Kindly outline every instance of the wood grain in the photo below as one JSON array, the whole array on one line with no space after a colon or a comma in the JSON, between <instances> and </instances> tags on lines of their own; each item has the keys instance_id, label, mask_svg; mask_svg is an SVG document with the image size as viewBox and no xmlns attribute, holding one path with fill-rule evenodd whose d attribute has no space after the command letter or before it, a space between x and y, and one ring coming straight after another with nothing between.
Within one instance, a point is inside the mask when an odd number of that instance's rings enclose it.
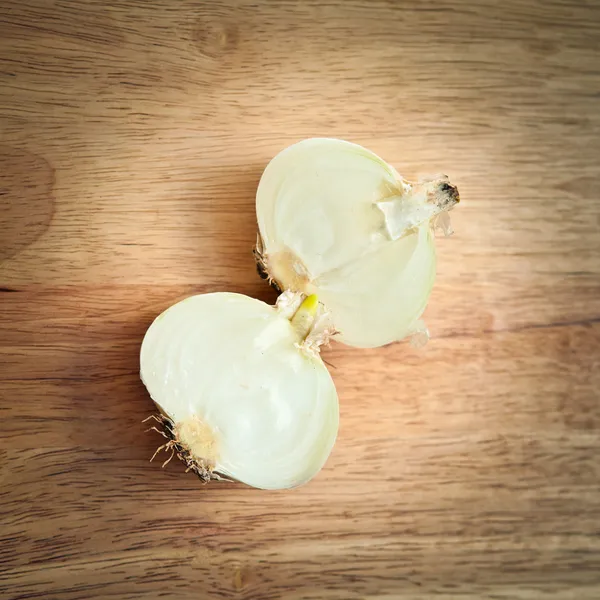
<instances>
[{"instance_id":1,"label":"wood grain","mask_svg":"<svg viewBox=\"0 0 600 600\"><path fill-rule=\"evenodd\" d=\"M402 2L378 0L261 2L4 0L0 7L0 319L1 494L0 595L6 599L176 598L439 600L594 600L600 597L600 162L600 1L542 0ZM203 486L174 462L164 469L148 461L159 441L140 424L153 408L138 376L138 346L151 319L175 300L195 292L230 290L273 301L274 296L256 276L251 251L255 237L254 192L265 163L287 144L314 135L339 136L371 147L410 178L444 171L459 185L463 202L453 214L456 236L439 241L439 274L426 316L434 338L423 351L401 344L367 352L334 345L327 355L342 402L339 440L325 469L312 483L292 492L260 492L232 484Z\"/></svg>"}]
</instances>

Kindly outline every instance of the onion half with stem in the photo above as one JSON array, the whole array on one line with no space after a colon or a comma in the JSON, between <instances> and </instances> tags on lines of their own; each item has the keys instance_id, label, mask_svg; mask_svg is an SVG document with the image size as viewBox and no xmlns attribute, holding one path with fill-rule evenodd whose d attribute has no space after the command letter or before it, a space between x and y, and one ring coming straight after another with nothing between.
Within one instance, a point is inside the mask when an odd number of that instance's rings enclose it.
<instances>
[{"instance_id":1,"label":"onion half with stem","mask_svg":"<svg viewBox=\"0 0 600 600\"><path fill-rule=\"evenodd\" d=\"M259 237L255 253L260 272L279 289L318 295L332 316L340 341L351 346L378 347L417 333L421 340L428 333L420 318L425 308L434 282L436 265L433 229L437 225L449 234L450 228L447 212L459 202L458 190L443 175L414 185L403 179L394 168L370 151L358 145L338 139L315 138L305 140L288 147L272 159L262 175L257 192L256 203Z\"/></svg>"},{"instance_id":2,"label":"onion half with stem","mask_svg":"<svg viewBox=\"0 0 600 600\"><path fill-rule=\"evenodd\" d=\"M190 297L172 306L155 319L145 335L141 350L141 377L160 412L154 416L155 428L168 440L159 448L177 456L204 481L215 479L232 479L263 489L291 488L305 483L319 472L333 448L338 428L338 398L331 376L319 356L319 347L331 335L327 319L315 296L304 297L300 294L283 294L275 307L240 294L214 293Z\"/></svg>"}]
</instances>

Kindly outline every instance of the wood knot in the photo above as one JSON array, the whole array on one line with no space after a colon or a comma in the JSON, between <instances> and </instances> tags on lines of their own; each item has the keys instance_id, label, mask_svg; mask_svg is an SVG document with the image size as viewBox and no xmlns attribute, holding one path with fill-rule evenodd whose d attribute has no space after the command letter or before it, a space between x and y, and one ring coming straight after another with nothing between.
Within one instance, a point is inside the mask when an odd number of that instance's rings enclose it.
<instances>
[{"instance_id":1,"label":"wood knot","mask_svg":"<svg viewBox=\"0 0 600 600\"><path fill-rule=\"evenodd\" d=\"M192 35L193 42L198 50L202 55L212 59L218 59L234 49L238 43L238 28L235 22L212 17L205 17L196 22Z\"/></svg>"},{"instance_id":2,"label":"wood knot","mask_svg":"<svg viewBox=\"0 0 600 600\"><path fill-rule=\"evenodd\" d=\"M52 195L55 177L54 170L48 161L38 155L10 146L0 146L0 262L14 256L33 243L48 230L54 211L54 199Z\"/></svg>"}]
</instances>

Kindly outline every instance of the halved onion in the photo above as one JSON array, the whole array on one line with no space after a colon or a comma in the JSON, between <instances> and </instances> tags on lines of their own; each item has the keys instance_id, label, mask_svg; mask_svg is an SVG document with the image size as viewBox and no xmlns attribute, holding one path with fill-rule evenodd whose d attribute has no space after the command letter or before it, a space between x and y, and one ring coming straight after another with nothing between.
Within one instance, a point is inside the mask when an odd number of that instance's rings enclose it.
<instances>
[{"instance_id":1,"label":"halved onion","mask_svg":"<svg viewBox=\"0 0 600 600\"><path fill-rule=\"evenodd\" d=\"M222 478L238 480L254 487L268 489L291 488L306 482L318 473L332 450L338 430L338 399L332 379L318 354L318 346L326 337L319 325L316 297L310 296L299 306L303 296L284 294L276 308L242 295L230 293L215 293L190 297L176 304L157 317L146 333L141 350L141 377L160 412L156 419L163 426L161 431L168 439L163 448L176 454L205 481Z\"/></svg>"},{"instance_id":2,"label":"halved onion","mask_svg":"<svg viewBox=\"0 0 600 600\"><path fill-rule=\"evenodd\" d=\"M446 212L459 201L457 189L443 176L414 186L404 180L393 167L365 148L338 139L314 138L292 145L273 158L264 171L257 192L256 202L259 236L256 252L260 271L281 289L317 295L331 313L340 341L353 346L364 347L380 346L426 330L420 319L428 300L435 277L435 248L432 227L439 220L445 230L449 228Z\"/></svg>"}]
</instances>

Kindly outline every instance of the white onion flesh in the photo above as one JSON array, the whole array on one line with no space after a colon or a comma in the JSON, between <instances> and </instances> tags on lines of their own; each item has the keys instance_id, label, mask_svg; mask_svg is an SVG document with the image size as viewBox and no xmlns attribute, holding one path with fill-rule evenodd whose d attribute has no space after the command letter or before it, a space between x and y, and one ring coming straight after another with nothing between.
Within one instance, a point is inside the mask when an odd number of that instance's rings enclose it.
<instances>
[{"instance_id":1,"label":"white onion flesh","mask_svg":"<svg viewBox=\"0 0 600 600\"><path fill-rule=\"evenodd\" d=\"M338 400L332 378L319 357L303 351L299 344L298 334L288 319L274 307L242 295L230 293L215 293L190 297L169 308L154 321L147 332L141 348L141 377L155 403L181 430L188 423L201 423L211 440L202 440L189 450L199 462L210 463L214 473L263 489L291 488L303 484L317 474L331 452L338 430Z\"/></svg>"},{"instance_id":2,"label":"white onion flesh","mask_svg":"<svg viewBox=\"0 0 600 600\"><path fill-rule=\"evenodd\" d=\"M264 171L257 192L256 205L264 266L269 276L282 288L317 295L331 314L341 342L358 347L375 347L399 340L423 328L420 319L428 300L435 277L435 249L431 222L443 209L427 200L432 194L416 193L394 168L364 147L337 139L314 138L292 145L274 157Z\"/></svg>"}]
</instances>

